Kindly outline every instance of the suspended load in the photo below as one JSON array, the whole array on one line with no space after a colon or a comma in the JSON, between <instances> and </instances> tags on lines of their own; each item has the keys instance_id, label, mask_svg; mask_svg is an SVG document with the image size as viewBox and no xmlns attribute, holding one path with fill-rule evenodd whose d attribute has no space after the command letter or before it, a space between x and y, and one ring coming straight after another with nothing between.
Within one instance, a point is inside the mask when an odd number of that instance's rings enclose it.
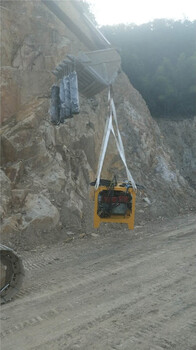
<instances>
[{"instance_id":1,"label":"suspended load","mask_svg":"<svg viewBox=\"0 0 196 350\"><path fill-rule=\"evenodd\" d=\"M59 110L60 106L60 99L59 94L60 90L58 84L57 86L56 84L52 86L51 91L51 103L50 110L51 122L54 124L59 124L60 120Z\"/></svg>"},{"instance_id":2,"label":"suspended load","mask_svg":"<svg viewBox=\"0 0 196 350\"><path fill-rule=\"evenodd\" d=\"M65 72L74 69L74 75L69 76L69 89L64 86L65 92L69 91L70 95L70 99L61 93L61 85L60 83L61 115L66 115L65 106L67 101L68 109L70 100L70 108L74 113L78 113L78 99L75 92L78 91L75 85L75 76L77 71L78 83L78 89L85 97L90 98L99 93L107 87L109 87L109 107L110 113L107 119L102 144L97 174L97 178L94 184L95 188L94 224L94 227L99 227L101 222L112 222L127 223L130 229L134 229L135 201L137 187L128 168L121 136L119 131L114 102L111 96L110 89L120 70L121 64L120 56L114 48L108 48L110 49L98 50L90 52L81 53L76 57L72 55L67 55L67 59L63 60L55 69L53 73L58 79L62 79L66 83ZM127 182L113 184L101 181L100 177L106 151L111 131L113 133L118 151L126 170L127 176Z\"/></svg>"},{"instance_id":3,"label":"suspended load","mask_svg":"<svg viewBox=\"0 0 196 350\"><path fill-rule=\"evenodd\" d=\"M54 124L64 123L67 118L72 118L74 114L78 114L80 111L79 100L78 85L77 74L74 70L67 75L63 76L60 81L59 86L56 84L52 86L51 93L51 103L50 110L51 122Z\"/></svg>"},{"instance_id":4,"label":"suspended load","mask_svg":"<svg viewBox=\"0 0 196 350\"><path fill-rule=\"evenodd\" d=\"M60 99L60 121L62 124L67 117L68 119L71 113L70 108L70 100L69 85L69 81L68 77L64 77L60 82L60 95L59 93Z\"/></svg>"},{"instance_id":5,"label":"suspended load","mask_svg":"<svg viewBox=\"0 0 196 350\"><path fill-rule=\"evenodd\" d=\"M79 100L78 87L78 83L77 76L76 72L71 72L69 75L70 93L70 104L71 114L78 114L80 110L79 105Z\"/></svg>"},{"instance_id":6,"label":"suspended load","mask_svg":"<svg viewBox=\"0 0 196 350\"><path fill-rule=\"evenodd\" d=\"M127 164L123 144L118 125L117 117L114 102L109 89L109 108L110 112L106 124L100 154L96 181L90 184L95 187L94 222L94 227L98 228L101 222L110 223L112 222L117 223L127 223L129 229L134 229L135 205L137 187L129 170ZM110 135L111 131L115 139L117 148L122 161L126 170L127 178L126 182L118 183L115 181L104 180L100 178L108 143Z\"/></svg>"},{"instance_id":7,"label":"suspended load","mask_svg":"<svg viewBox=\"0 0 196 350\"><path fill-rule=\"evenodd\" d=\"M112 48L99 50L88 52L80 52L77 57L72 55L67 55L67 58L62 61L52 72L59 81L59 85L53 85L51 93L51 109L50 107L51 122L55 124L63 123L67 118L71 118L74 114L78 114L80 110L79 103L79 92L89 99L98 93L99 93L111 84L113 83L118 74L121 64L120 56L116 50Z\"/></svg>"},{"instance_id":8,"label":"suspended load","mask_svg":"<svg viewBox=\"0 0 196 350\"><path fill-rule=\"evenodd\" d=\"M128 224L128 229L134 229L135 206L136 194L135 190L132 187L131 183L113 183L113 181L105 180L101 180L99 187L95 191L95 199L94 212L94 227L98 228L101 222L110 223L124 223ZM95 183L91 183L91 185L95 185Z\"/></svg>"}]
</instances>

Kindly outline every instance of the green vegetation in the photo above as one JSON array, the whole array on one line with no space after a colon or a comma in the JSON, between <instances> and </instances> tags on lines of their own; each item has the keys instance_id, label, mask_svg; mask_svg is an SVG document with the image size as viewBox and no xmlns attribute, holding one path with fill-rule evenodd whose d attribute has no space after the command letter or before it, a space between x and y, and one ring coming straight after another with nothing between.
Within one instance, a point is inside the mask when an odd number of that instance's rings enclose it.
<instances>
[{"instance_id":1,"label":"green vegetation","mask_svg":"<svg viewBox=\"0 0 196 350\"><path fill-rule=\"evenodd\" d=\"M164 19L160 19L149 23L138 26L134 24L127 25L107 26L101 28L102 32L115 47L119 49L122 60L122 67L125 72L134 86L142 95L146 101L153 116L156 117L167 117L171 116L175 117L187 117L196 115L196 21L192 22L187 20L183 21L176 21Z\"/></svg>"}]
</instances>

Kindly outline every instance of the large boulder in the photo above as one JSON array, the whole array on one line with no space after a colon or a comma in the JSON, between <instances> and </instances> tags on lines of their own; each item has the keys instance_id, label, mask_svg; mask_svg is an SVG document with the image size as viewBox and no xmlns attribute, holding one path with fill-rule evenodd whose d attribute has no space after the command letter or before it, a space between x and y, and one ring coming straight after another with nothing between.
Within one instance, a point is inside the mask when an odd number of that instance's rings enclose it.
<instances>
[{"instance_id":1,"label":"large boulder","mask_svg":"<svg viewBox=\"0 0 196 350\"><path fill-rule=\"evenodd\" d=\"M57 225L59 221L59 213L57 209L44 195L40 194L33 194L29 193L26 198L25 203L23 210L24 216L23 215L24 221L24 226L25 230L27 228L45 230L50 230L57 226Z\"/></svg>"}]
</instances>

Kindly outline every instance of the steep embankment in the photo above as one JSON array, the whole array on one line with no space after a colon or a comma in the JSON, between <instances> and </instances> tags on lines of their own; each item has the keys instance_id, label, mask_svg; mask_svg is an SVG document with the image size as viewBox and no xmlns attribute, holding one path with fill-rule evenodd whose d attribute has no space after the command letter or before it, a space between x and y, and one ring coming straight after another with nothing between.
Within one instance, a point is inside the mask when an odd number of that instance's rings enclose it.
<instances>
[{"instance_id":1,"label":"steep embankment","mask_svg":"<svg viewBox=\"0 0 196 350\"><path fill-rule=\"evenodd\" d=\"M179 120L167 120L159 118L157 121L161 131L165 139L165 141L168 145L171 151L171 157L172 161L176 163L181 175L185 178L194 189L196 189L196 116L195 118L191 118Z\"/></svg>"},{"instance_id":2,"label":"steep embankment","mask_svg":"<svg viewBox=\"0 0 196 350\"><path fill-rule=\"evenodd\" d=\"M4 2L3 8L2 59L3 72L2 95L4 121L1 132L2 140L1 174L2 188L1 217L2 240L6 242L11 241L16 244L22 243L25 247L66 237L69 233L92 231L93 221L93 203L89 198L89 183L95 176L106 116L108 112L107 101L107 90L91 99L80 97L81 113L61 126L52 126L48 112L50 101L50 89L54 79L50 71L69 53L75 53L88 50L72 32L65 26L40 2ZM114 99L129 166L137 183L143 184L147 190L142 194L138 193L136 224L164 215L174 215L191 208L194 202L193 193L185 179L179 173L161 134L157 123L153 120L145 103L140 94L132 86L123 72L120 72L114 86ZM124 177L124 172L113 140L111 140L105 163L103 177L115 173Z\"/></svg>"}]
</instances>

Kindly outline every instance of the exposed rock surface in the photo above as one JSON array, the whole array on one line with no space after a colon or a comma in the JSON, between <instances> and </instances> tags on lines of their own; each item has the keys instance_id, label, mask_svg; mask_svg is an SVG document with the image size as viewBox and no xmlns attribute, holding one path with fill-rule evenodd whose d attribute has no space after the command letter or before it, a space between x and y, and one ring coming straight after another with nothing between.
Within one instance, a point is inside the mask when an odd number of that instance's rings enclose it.
<instances>
[{"instance_id":1,"label":"exposed rock surface","mask_svg":"<svg viewBox=\"0 0 196 350\"><path fill-rule=\"evenodd\" d=\"M0 170L0 180L1 188L0 205L0 210L1 220L5 216L7 211L8 211L8 207L10 202L11 194L11 182L10 180L2 170Z\"/></svg>"},{"instance_id":2,"label":"exposed rock surface","mask_svg":"<svg viewBox=\"0 0 196 350\"><path fill-rule=\"evenodd\" d=\"M5 1L3 5L2 60L3 78L1 87L2 91L2 110L3 124L1 134L2 138L1 175L3 193L1 209L2 225L2 238L4 242L10 241L27 247L31 245L66 237L67 232L82 232L93 231L93 203L89 197L89 182L95 179L96 170L106 117L108 112L107 99L107 90L91 99L80 97L81 113L58 127L51 124L48 112L50 100L49 92L54 79L50 71L69 53L88 50L41 2ZM145 186L145 191L137 196L136 220L137 224L158 216L173 215L193 208L195 201L195 194L186 180L176 167L175 160L163 137L157 124L152 118L146 105L140 94L133 88L125 74L120 72L114 86L114 99L129 166L136 182ZM125 175L113 138L111 138L104 166L103 177L110 176L115 173L123 179ZM104 226L98 230L104 230Z\"/></svg>"},{"instance_id":3,"label":"exposed rock surface","mask_svg":"<svg viewBox=\"0 0 196 350\"><path fill-rule=\"evenodd\" d=\"M181 175L185 178L194 189L196 189L196 117L192 118L175 121L173 120L166 120L159 118L157 121L162 133L164 136L166 142L170 148L172 161L176 163Z\"/></svg>"}]
</instances>

